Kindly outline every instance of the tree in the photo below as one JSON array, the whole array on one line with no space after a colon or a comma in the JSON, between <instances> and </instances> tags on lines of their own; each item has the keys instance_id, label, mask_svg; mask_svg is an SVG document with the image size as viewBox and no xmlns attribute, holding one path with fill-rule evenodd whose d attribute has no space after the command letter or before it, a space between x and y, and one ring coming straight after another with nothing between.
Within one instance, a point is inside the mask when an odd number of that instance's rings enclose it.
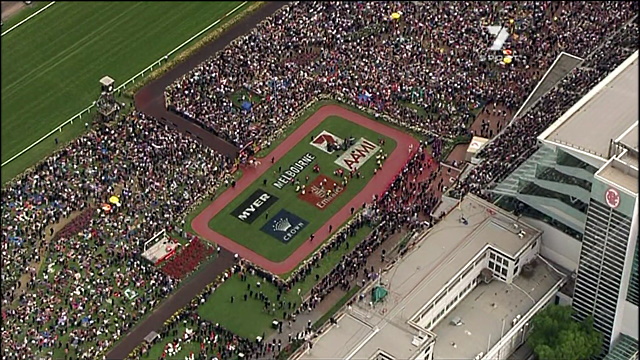
<instances>
[{"instance_id":1,"label":"tree","mask_svg":"<svg viewBox=\"0 0 640 360\"><path fill-rule=\"evenodd\" d=\"M544 360L580 360L587 359L600 354L602 347L602 336L593 326L593 318L589 317L580 323L572 318L572 307L551 304L534 316L532 320L532 327L528 342L539 359Z\"/></svg>"}]
</instances>

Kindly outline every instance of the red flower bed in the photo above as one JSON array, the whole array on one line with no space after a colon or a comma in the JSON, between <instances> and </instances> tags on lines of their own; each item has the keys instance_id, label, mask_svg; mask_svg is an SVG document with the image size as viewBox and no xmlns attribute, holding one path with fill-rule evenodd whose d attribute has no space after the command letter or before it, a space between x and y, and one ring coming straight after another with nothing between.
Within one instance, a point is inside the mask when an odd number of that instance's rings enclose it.
<instances>
[{"instance_id":1,"label":"red flower bed","mask_svg":"<svg viewBox=\"0 0 640 360\"><path fill-rule=\"evenodd\" d=\"M56 235L58 238L69 237L73 236L84 230L89 224L93 216L94 208L87 208L79 215L61 229Z\"/></svg>"},{"instance_id":2,"label":"red flower bed","mask_svg":"<svg viewBox=\"0 0 640 360\"><path fill-rule=\"evenodd\" d=\"M166 262L164 266L161 267L161 271L173 278L180 279L191 272L196 269L199 264L206 258L214 252L213 246L209 246L204 243L198 238L196 238Z\"/></svg>"}]
</instances>

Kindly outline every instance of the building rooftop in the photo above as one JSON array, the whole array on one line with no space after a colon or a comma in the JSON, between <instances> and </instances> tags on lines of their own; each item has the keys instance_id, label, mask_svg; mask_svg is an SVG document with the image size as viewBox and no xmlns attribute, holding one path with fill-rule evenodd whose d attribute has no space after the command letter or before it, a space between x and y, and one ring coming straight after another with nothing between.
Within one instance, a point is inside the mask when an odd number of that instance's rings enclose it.
<instances>
[{"instance_id":1,"label":"building rooftop","mask_svg":"<svg viewBox=\"0 0 640 360\"><path fill-rule=\"evenodd\" d=\"M638 120L633 125L628 128L620 137L618 141L628 147L637 151L638 151L639 134L638 129Z\"/></svg>"},{"instance_id":2,"label":"building rooftop","mask_svg":"<svg viewBox=\"0 0 640 360\"><path fill-rule=\"evenodd\" d=\"M625 153L616 158L613 159L596 172L596 176L601 177L625 189L632 194L637 196L638 192L638 158Z\"/></svg>"},{"instance_id":3,"label":"building rooftop","mask_svg":"<svg viewBox=\"0 0 640 360\"><path fill-rule=\"evenodd\" d=\"M638 121L638 52L636 52L595 87L538 137L540 141L575 149L588 153L596 157L606 160L609 148L610 140L618 138L622 134L634 123Z\"/></svg>"},{"instance_id":4,"label":"building rooftop","mask_svg":"<svg viewBox=\"0 0 640 360\"><path fill-rule=\"evenodd\" d=\"M473 195L467 195L443 220L425 233L418 247L407 255L399 262L382 274L381 281L389 293L384 303L371 307L368 301L357 302L338 320L338 324L317 338L312 349L301 358L308 359L370 359L381 349L397 359L408 359L420 349L411 342L419 332L407 323L420 309L437 295L451 279L462 271L465 266L489 247L493 247L510 256L516 256L541 235L539 231L522 222L518 222L512 215ZM524 230L527 234L521 238L517 235L520 230ZM517 231L512 225L517 222L520 227ZM468 224L461 223L461 217L465 218ZM368 296L370 291L364 290Z\"/></svg>"},{"instance_id":5,"label":"building rooftop","mask_svg":"<svg viewBox=\"0 0 640 360\"><path fill-rule=\"evenodd\" d=\"M472 359L481 352L487 353L512 327L512 322L517 315L523 316L533 308L558 282L562 280L562 276L542 261L539 261L530 279L520 275L510 284L495 280L488 284L481 283L458 304L432 331L438 336L434 350L434 359ZM450 320L458 316L464 324L458 326L451 325Z\"/></svg>"}]
</instances>

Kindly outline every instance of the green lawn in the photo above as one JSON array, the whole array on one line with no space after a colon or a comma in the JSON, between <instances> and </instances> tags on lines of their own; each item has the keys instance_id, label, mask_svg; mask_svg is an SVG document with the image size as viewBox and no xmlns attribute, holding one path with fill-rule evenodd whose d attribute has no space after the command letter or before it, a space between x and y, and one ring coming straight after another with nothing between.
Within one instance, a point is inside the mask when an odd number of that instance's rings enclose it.
<instances>
[{"instance_id":1,"label":"green lawn","mask_svg":"<svg viewBox=\"0 0 640 360\"><path fill-rule=\"evenodd\" d=\"M241 108L243 101L250 101L254 107L255 106L261 103L263 98L259 95L255 93L249 91L244 88L242 88L230 95L230 99L233 105L239 108ZM244 95L244 100L242 99Z\"/></svg>"},{"instance_id":2,"label":"green lawn","mask_svg":"<svg viewBox=\"0 0 640 360\"><path fill-rule=\"evenodd\" d=\"M272 332L271 323L274 319L282 320L283 310L277 310L273 315L263 310L263 305L259 300L249 299L245 302L243 297L247 290L247 286L249 282L255 291L257 280L262 283L260 290L275 302L278 289L270 283L265 284L263 280L255 276L249 276L246 282L241 281L238 275L234 276L218 287L205 303L199 307L198 312L204 318L221 325L237 335L249 338L253 338ZM313 268L311 273L304 281L299 283L289 292L284 294L285 301L290 301L300 305L302 299L296 294L299 288L301 295L307 294L316 283L315 277L317 274L321 278L331 271L340 260L343 255L348 253L373 230L368 227L360 228L354 237L348 237L347 241L349 248L343 245L338 249L330 251L319 263L319 267ZM234 303L230 302L231 296L235 296ZM287 309L287 313L292 313Z\"/></svg>"},{"instance_id":3,"label":"green lawn","mask_svg":"<svg viewBox=\"0 0 640 360\"><path fill-rule=\"evenodd\" d=\"M240 1L226 2L59 2L44 11L3 37L1 46L2 54L2 124L2 161L7 160L92 103L99 95L99 79L107 74L116 80L116 86L127 80L239 5ZM9 179L36 162L55 148L55 141L47 139L39 151L29 152L15 160L10 169L3 169L3 182ZM60 139L60 143L83 131L84 118L71 133Z\"/></svg>"},{"instance_id":4,"label":"green lawn","mask_svg":"<svg viewBox=\"0 0 640 360\"><path fill-rule=\"evenodd\" d=\"M313 164L318 163L321 169L320 173L340 183L340 178L332 174L339 166L333 162L337 157L336 153L329 154L309 144L311 136L307 136L281 159L269 168L266 173L247 188L210 221L209 225L211 229L253 250L272 261L281 261L285 259L332 217L335 212L345 206L355 195L361 191L372 177L376 162L375 157L371 158L360 169L365 179L352 178L343 192L334 199L324 210L320 210L313 205L298 198L293 185L285 185L281 190L272 185L281 174L277 172L281 165L283 171L309 151L316 156L314 162L305 168L297 177L303 185L307 174L311 182L318 175L312 171ZM310 133L319 134L323 129L341 138L352 136L357 139L363 137L376 144L379 138L385 138L384 152L391 153L396 147L395 141L347 120L334 116L326 119ZM282 208L306 221L309 224L286 243L276 239L259 229L272 219ZM251 224L239 220L232 212L251 196L258 189L278 197L277 201L273 204ZM333 224L334 231L342 224ZM267 185L263 186L263 179L267 179ZM263 161L270 161L267 157Z\"/></svg>"}]
</instances>

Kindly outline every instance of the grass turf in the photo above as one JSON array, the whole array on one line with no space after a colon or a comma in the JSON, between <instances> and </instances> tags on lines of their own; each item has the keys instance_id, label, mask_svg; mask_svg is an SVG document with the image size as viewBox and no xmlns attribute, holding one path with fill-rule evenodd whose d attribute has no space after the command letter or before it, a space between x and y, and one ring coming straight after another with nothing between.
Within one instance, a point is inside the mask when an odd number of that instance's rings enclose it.
<instances>
[{"instance_id":1,"label":"grass turf","mask_svg":"<svg viewBox=\"0 0 640 360\"><path fill-rule=\"evenodd\" d=\"M245 101L250 101L254 107L261 103L263 98L259 95L243 88L230 95L230 98L233 105L241 109L243 101L243 96L245 97Z\"/></svg>"},{"instance_id":2,"label":"grass turf","mask_svg":"<svg viewBox=\"0 0 640 360\"><path fill-rule=\"evenodd\" d=\"M142 2L138 3L118 2L59 2L34 17L2 38L2 161L7 160L96 100L99 94L99 79L106 75L113 77L117 85L127 80L241 3L242 2ZM36 162L56 147L54 141L46 139L40 151L30 151L16 159L10 169L3 169L2 177L4 182ZM84 120L78 123L69 138L82 132Z\"/></svg>"},{"instance_id":3,"label":"grass turf","mask_svg":"<svg viewBox=\"0 0 640 360\"><path fill-rule=\"evenodd\" d=\"M277 289L274 285L265 282L257 276L248 275L246 282L241 281L236 273L235 275L217 288L211 295L207 301L199 307L198 312L204 318L221 325L235 334L248 338L254 338L263 334L267 335L272 332L271 323L274 319L282 320L283 311L292 312L288 309L276 310L273 315L263 310L263 304L259 300L249 299L245 302L243 296L247 292L247 286L249 282L255 292L256 282L260 281L262 285L260 290L270 298L272 302L276 301ZM299 288L301 295L307 294L316 283L316 274L321 278L331 271L340 260L342 256L348 253L373 230L368 227L363 227L357 231L356 236L347 238L348 248L344 245L338 249L330 251L319 263L318 267L314 268L304 281L297 283L290 292L283 293L283 300L294 302L299 306L302 298L296 294ZM230 302L231 295L235 297L234 304Z\"/></svg>"},{"instance_id":4,"label":"grass turf","mask_svg":"<svg viewBox=\"0 0 640 360\"><path fill-rule=\"evenodd\" d=\"M333 171L339 167L334 162L337 153L328 154L309 144L310 137L305 137L282 158L268 169L266 173L247 188L209 222L209 228L247 247L273 261L281 261L285 259L331 218L334 213L359 193L372 178L373 171L376 166L376 158L371 158L360 169L364 179L351 179L343 192L339 195L323 210L319 210L313 205L298 198L293 186L289 185L279 189L272 185L279 176L278 167L287 168L306 153L311 152L316 156L316 160L302 171L297 177L303 184L305 175L309 175L310 182L318 175L312 171L313 164L318 163L321 169L320 173L339 182L339 178L333 175ZM374 143L380 138L384 138L386 142L383 148L386 153L391 153L396 147L395 141L347 120L333 116L326 119L310 133L317 134L324 129L341 138L352 136L356 138L363 137ZM310 223L287 243L283 243L260 230L270 216L277 214L281 209L285 209ZM231 214L237 208L259 188L280 198L251 224L243 222ZM332 224L335 231L341 224ZM263 179L267 179L267 185L263 186Z\"/></svg>"}]
</instances>

